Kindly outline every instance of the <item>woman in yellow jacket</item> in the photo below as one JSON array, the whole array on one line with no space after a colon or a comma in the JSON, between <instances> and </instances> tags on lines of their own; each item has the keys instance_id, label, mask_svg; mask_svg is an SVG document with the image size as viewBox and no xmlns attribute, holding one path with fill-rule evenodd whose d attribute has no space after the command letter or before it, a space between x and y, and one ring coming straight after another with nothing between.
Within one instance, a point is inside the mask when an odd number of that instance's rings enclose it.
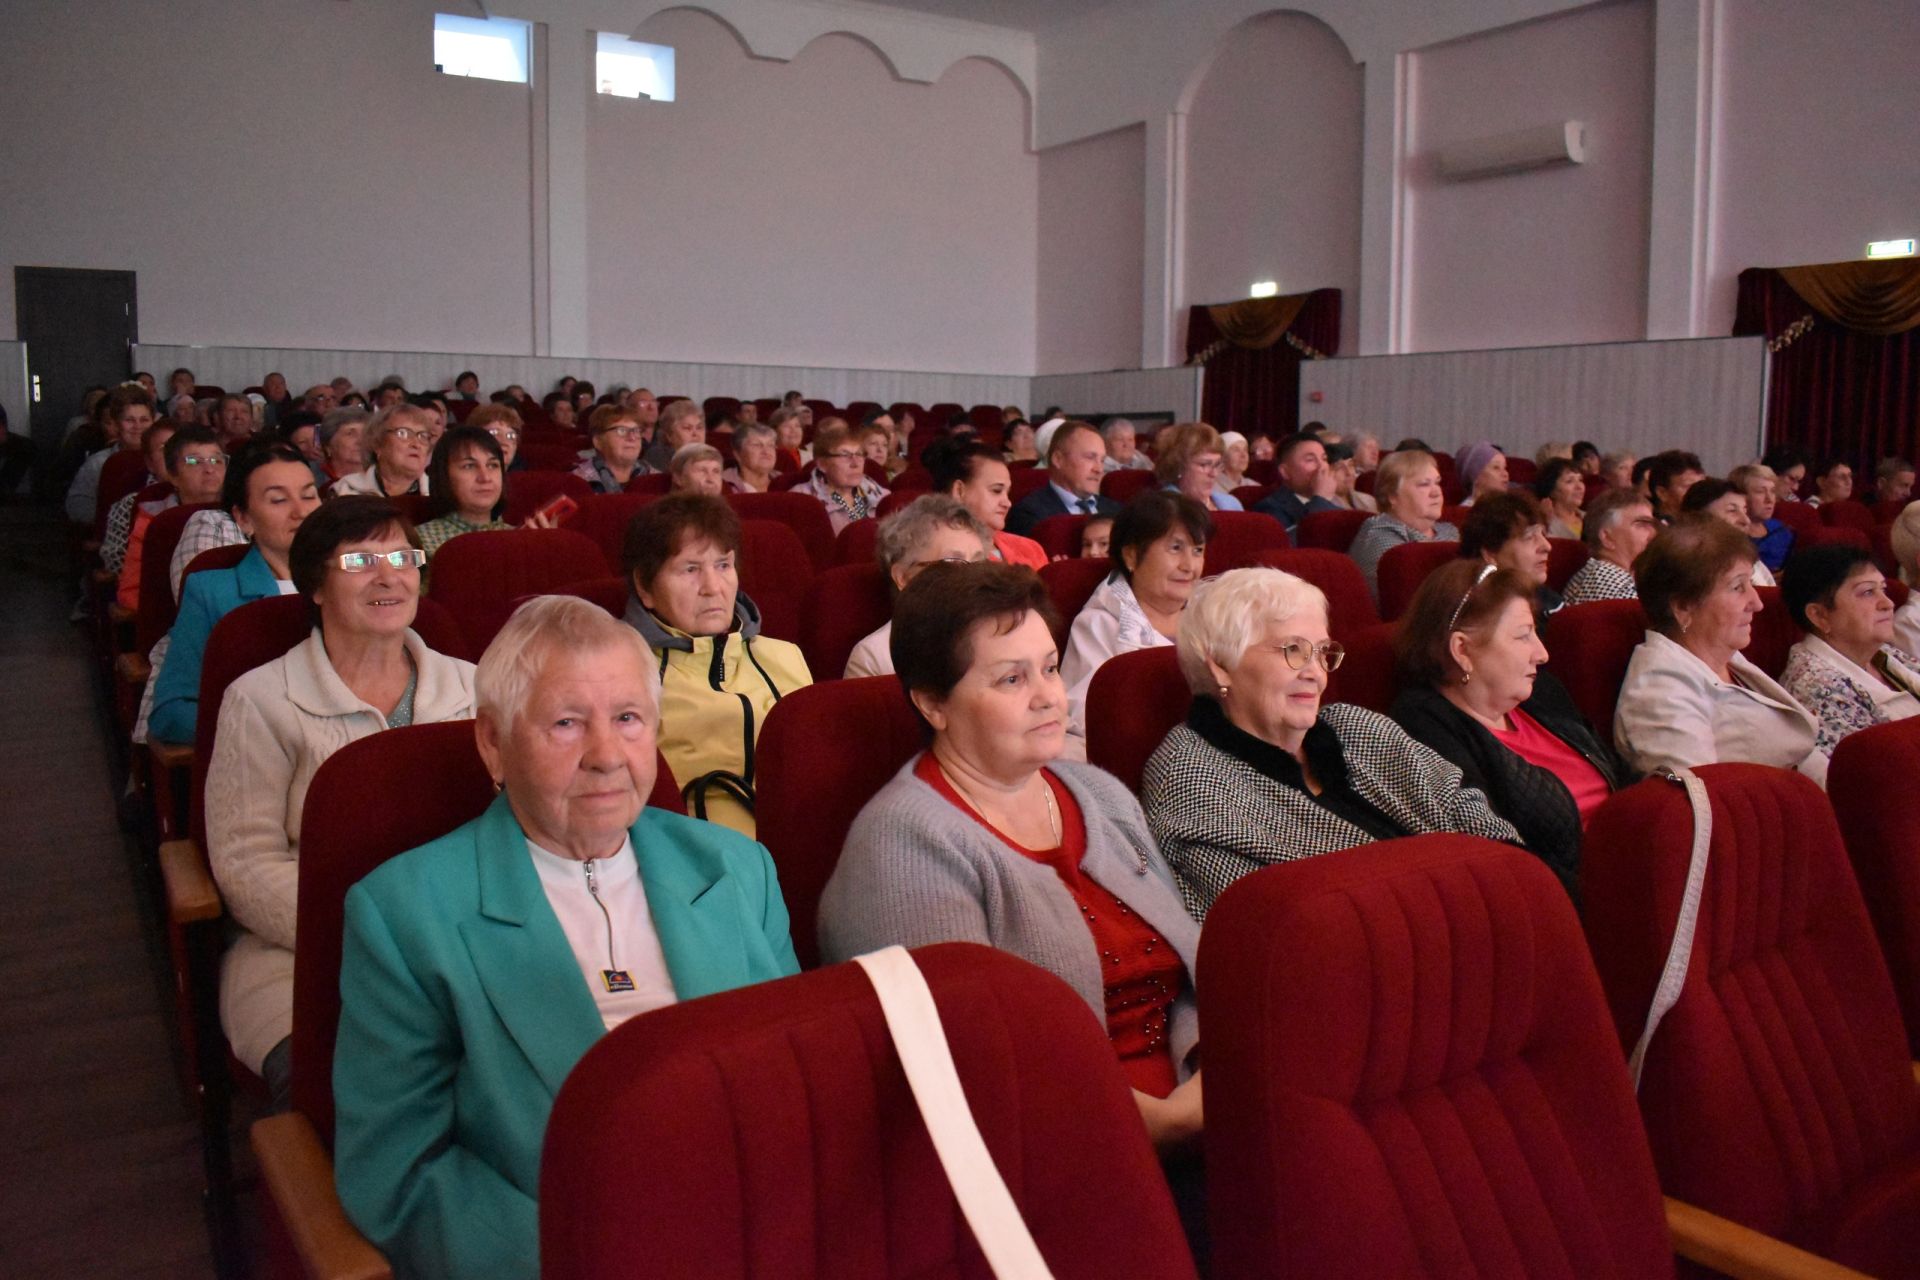
<instances>
[{"instance_id":1,"label":"woman in yellow jacket","mask_svg":"<svg viewBox=\"0 0 1920 1280\"><path fill-rule=\"evenodd\" d=\"M759 635L759 609L740 592L737 561L743 537L738 517L721 498L677 493L640 509L628 527L623 556L632 592L625 617L655 652L662 687L659 747L681 788L691 816L713 820L749 836L754 836L755 743L765 715L782 697L813 682L799 648L791 643Z\"/></svg>"}]
</instances>

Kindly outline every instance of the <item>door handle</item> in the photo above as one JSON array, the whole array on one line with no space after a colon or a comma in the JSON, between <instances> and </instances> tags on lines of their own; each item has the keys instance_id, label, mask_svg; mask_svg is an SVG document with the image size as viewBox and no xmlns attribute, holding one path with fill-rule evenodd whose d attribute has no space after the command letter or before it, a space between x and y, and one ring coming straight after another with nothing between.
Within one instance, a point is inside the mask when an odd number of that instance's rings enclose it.
<instances>
[{"instance_id":1,"label":"door handle","mask_svg":"<svg viewBox=\"0 0 1920 1280\"><path fill-rule=\"evenodd\" d=\"M31 401L35 404L41 403L42 397L41 379L39 375L31 375Z\"/></svg>"}]
</instances>

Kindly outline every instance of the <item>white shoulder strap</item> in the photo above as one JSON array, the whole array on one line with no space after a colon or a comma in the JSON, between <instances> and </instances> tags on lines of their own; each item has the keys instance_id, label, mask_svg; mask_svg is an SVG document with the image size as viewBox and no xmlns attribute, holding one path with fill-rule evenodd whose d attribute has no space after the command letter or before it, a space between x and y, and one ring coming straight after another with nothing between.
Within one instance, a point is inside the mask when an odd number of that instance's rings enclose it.
<instances>
[{"instance_id":1,"label":"white shoulder strap","mask_svg":"<svg viewBox=\"0 0 1920 1280\"><path fill-rule=\"evenodd\" d=\"M1630 1077L1637 1092L1647 1050L1661 1021L1678 1000L1686 978L1695 936L1712 832L1712 813L1704 785L1689 768L1663 770L1660 775L1685 786L1692 809L1693 837L1687 882L1666 961L1642 1033L1631 1054L1628 1065Z\"/></svg>"},{"instance_id":2,"label":"white shoulder strap","mask_svg":"<svg viewBox=\"0 0 1920 1280\"><path fill-rule=\"evenodd\" d=\"M965 1098L930 989L908 950L894 946L855 957L874 987L906 1077L959 1206L996 1280L1052 1280L1052 1276L988 1151Z\"/></svg>"}]
</instances>

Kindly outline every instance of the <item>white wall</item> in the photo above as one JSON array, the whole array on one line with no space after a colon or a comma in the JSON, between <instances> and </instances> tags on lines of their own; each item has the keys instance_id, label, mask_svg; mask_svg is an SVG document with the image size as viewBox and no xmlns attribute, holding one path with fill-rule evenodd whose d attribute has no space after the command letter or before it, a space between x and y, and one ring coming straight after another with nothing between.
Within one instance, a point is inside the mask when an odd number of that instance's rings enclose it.
<instances>
[{"instance_id":1,"label":"white wall","mask_svg":"<svg viewBox=\"0 0 1920 1280\"><path fill-rule=\"evenodd\" d=\"M1035 368L1041 373L1127 368L1138 365L1141 339L1141 247L1143 232L1145 176L1144 129L1132 127L1050 149L1039 155L1037 330Z\"/></svg>"}]
</instances>

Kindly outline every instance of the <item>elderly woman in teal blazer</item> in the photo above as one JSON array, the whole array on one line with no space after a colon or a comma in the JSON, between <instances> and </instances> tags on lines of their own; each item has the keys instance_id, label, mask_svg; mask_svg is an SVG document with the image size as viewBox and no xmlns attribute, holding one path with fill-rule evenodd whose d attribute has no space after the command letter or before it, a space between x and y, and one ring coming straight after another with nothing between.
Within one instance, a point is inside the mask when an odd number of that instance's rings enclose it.
<instances>
[{"instance_id":1,"label":"elderly woman in teal blazer","mask_svg":"<svg viewBox=\"0 0 1920 1280\"><path fill-rule=\"evenodd\" d=\"M765 847L724 827L644 807L654 781L659 700L650 655L637 634L583 599L544 596L521 607L482 657L475 676L479 751L503 792L479 819L374 871L347 895L341 979L342 1009L335 1063L337 1187L350 1218L390 1258L397 1276L538 1276L537 1187L544 1130L555 1094L578 1059L604 1033L630 1017L668 1004L797 972L787 914Z\"/></svg>"}]
</instances>

